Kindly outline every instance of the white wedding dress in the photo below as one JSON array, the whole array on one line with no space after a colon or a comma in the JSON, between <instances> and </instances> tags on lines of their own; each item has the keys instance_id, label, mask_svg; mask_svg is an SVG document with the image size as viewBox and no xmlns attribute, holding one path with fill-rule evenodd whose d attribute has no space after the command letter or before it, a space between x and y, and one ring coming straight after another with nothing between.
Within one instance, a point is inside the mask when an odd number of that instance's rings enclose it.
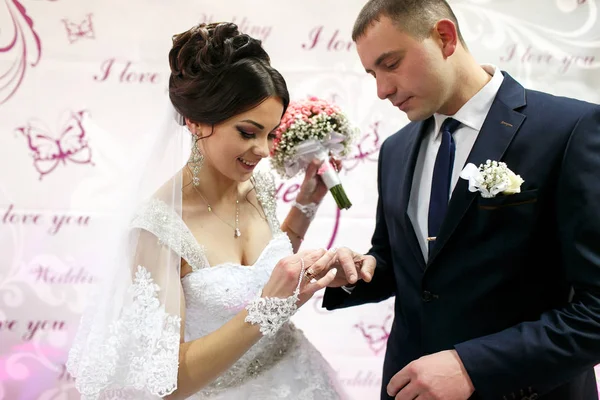
<instances>
[{"instance_id":1,"label":"white wedding dress","mask_svg":"<svg viewBox=\"0 0 600 400\"><path fill-rule=\"evenodd\" d=\"M243 309L252 300L256 297L268 280L273 269L278 261L292 253L292 246L286 234L281 231L275 213L274 184L270 176L256 173L254 177L257 196L264 210L273 234L272 238L255 263L251 266L229 263L212 266L208 264L202 245L198 243L179 215L160 200L155 198L147 202L139 209L132 226L151 232L164 244L169 245L174 237L182 238L171 248L192 267L192 271L181 279L185 301L185 341L190 341L206 335L218 329ZM189 399L225 399L232 400L245 399L268 400L272 399L329 400L343 398L333 370L316 349L292 323L286 323L274 337L264 337L228 370L215 381ZM141 289L151 286L151 275L138 272L136 283ZM172 334L178 334L179 327L174 322L172 329L165 329ZM163 365L162 368L172 369L173 365Z\"/></svg>"}]
</instances>

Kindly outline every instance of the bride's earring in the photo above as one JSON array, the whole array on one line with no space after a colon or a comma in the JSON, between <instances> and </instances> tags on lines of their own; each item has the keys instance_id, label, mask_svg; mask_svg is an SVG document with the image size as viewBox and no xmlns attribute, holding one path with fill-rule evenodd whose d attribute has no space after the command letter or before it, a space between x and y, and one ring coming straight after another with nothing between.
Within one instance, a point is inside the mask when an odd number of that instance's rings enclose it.
<instances>
[{"instance_id":1,"label":"bride's earring","mask_svg":"<svg viewBox=\"0 0 600 400\"><path fill-rule=\"evenodd\" d=\"M200 184L199 173L204 161L204 156L199 150L197 146L198 142L198 137L194 134L194 138L191 155L188 161L188 166L190 167L192 174L192 181L193 185L197 187Z\"/></svg>"}]
</instances>

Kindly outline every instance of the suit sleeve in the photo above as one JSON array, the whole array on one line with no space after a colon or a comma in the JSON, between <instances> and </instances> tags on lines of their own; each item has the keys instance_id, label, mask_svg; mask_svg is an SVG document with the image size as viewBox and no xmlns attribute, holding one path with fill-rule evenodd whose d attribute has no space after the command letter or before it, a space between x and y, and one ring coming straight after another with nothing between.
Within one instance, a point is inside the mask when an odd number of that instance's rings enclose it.
<instances>
[{"instance_id":1,"label":"suit sleeve","mask_svg":"<svg viewBox=\"0 0 600 400\"><path fill-rule=\"evenodd\" d=\"M502 393L515 393L528 388L542 395L593 368L600 360L600 107L595 107L580 118L570 136L563 157L557 188L556 214L565 274L574 292L573 300L562 308L550 310L542 314L539 320L521 323L498 333L461 343L455 347L478 392L485 398L502 398Z\"/></svg>"},{"instance_id":2,"label":"suit sleeve","mask_svg":"<svg viewBox=\"0 0 600 400\"><path fill-rule=\"evenodd\" d=\"M378 163L378 199L375 230L371 240L372 246L367 254L373 256L376 260L377 264L376 269L371 282L367 283L363 281L359 281L350 294L339 288L330 288L326 289L322 306L329 310L354 306L368 303L379 302L387 299L395 294L395 277L393 273L391 257L391 252L387 227L382 199L382 165L384 161L384 149L386 142L381 147Z\"/></svg>"}]
</instances>

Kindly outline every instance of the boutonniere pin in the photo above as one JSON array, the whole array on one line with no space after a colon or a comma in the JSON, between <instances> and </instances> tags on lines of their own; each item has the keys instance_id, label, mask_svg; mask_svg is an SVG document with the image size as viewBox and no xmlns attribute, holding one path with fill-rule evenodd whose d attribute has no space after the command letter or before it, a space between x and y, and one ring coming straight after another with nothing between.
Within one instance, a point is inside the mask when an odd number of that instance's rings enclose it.
<instances>
[{"instance_id":1,"label":"boutonniere pin","mask_svg":"<svg viewBox=\"0 0 600 400\"><path fill-rule=\"evenodd\" d=\"M521 177L510 170L504 162L500 162L488 160L483 164L478 167L471 163L467 164L461 172L460 177L469 181L469 191L473 192L480 191L482 198L493 198L499 193L507 195L520 193L520 188L524 181Z\"/></svg>"}]
</instances>

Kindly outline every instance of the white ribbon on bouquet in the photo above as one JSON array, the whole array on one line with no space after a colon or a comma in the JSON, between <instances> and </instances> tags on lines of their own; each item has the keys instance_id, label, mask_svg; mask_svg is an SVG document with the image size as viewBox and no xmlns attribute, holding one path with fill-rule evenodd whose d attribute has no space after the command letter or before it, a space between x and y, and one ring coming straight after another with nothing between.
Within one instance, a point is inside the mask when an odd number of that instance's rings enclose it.
<instances>
[{"instance_id":1,"label":"white ribbon on bouquet","mask_svg":"<svg viewBox=\"0 0 600 400\"><path fill-rule=\"evenodd\" d=\"M340 156L344 149L344 144L345 136L332 130L323 140L310 139L301 143L296 146L296 151L293 156L285 161L284 165L286 173L289 177L293 177L301 171L305 171L309 164L315 159L323 162L323 164L318 172L329 189L337 185L341 184L338 174L331 166L329 162L329 155Z\"/></svg>"}]
</instances>

